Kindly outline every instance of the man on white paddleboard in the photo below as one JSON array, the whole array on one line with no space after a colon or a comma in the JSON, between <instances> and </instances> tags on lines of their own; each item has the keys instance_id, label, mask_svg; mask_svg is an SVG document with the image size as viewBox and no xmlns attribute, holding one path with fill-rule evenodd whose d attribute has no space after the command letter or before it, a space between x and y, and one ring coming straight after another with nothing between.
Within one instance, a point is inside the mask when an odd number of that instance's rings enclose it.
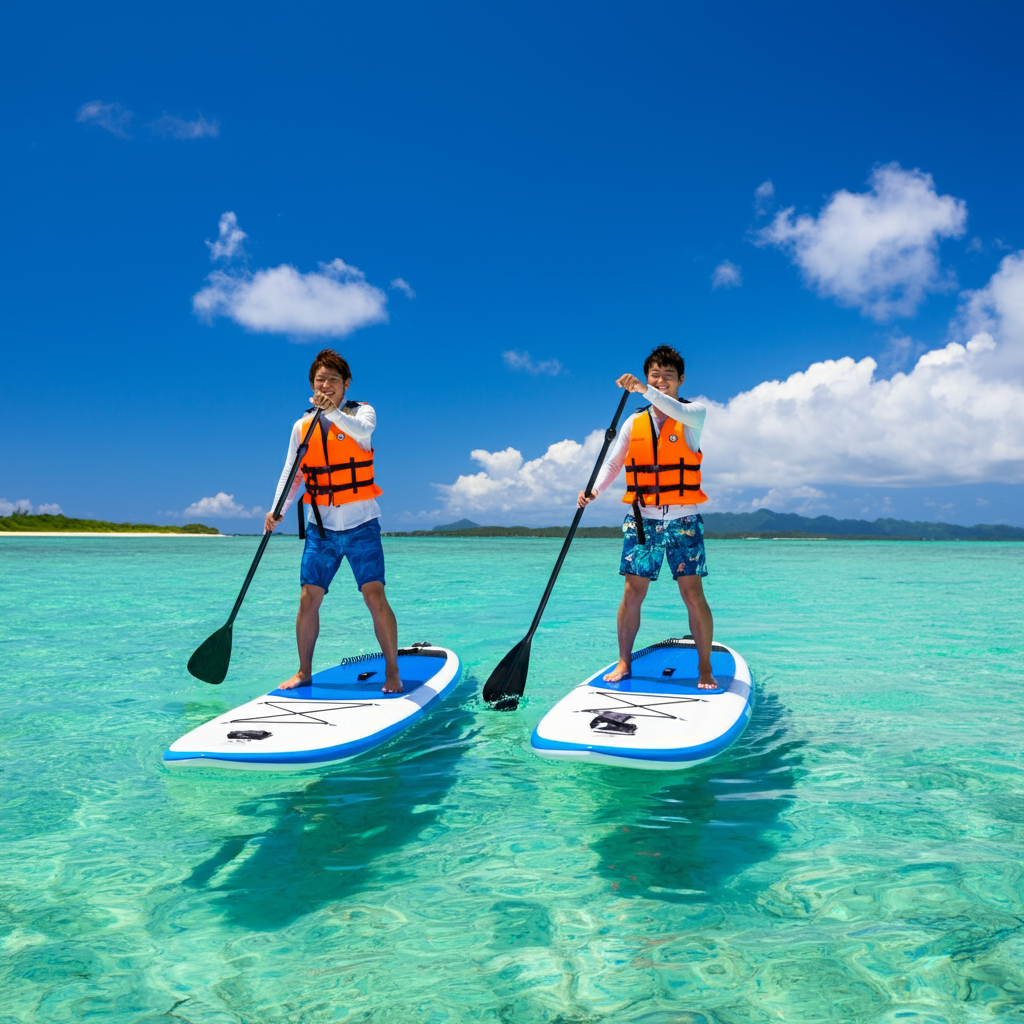
<instances>
[{"instance_id":1,"label":"man on white paddleboard","mask_svg":"<svg viewBox=\"0 0 1024 1024\"><path fill-rule=\"evenodd\" d=\"M644 361L645 384L628 372L616 381L617 386L644 395L650 404L628 418L613 445L591 493L579 492L578 507L583 507L607 489L625 465L627 488L623 501L632 506L623 523L624 540L620 571L626 581L617 619L619 659L614 669L603 678L610 683L630 675L632 650L641 620L641 608L651 581L657 579L665 556L688 612L689 626L699 654L699 689L717 689L710 662L714 619L703 592L702 577L707 576L700 505L708 499L701 488L700 438L706 414L703 404L678 398L685 371L684 360L674 348L659 345Z\"/></svg>"},{"instance_id":2,"label":"man on white paddleboard","mask_svg":"<svg viewBox=\"0 0 1024 1024\"><path fill-rule=\"evenodd\" d=\"M300 513L300 534L303 529L303 515L308 515L300 574L301 594L296 623L299 670L278 688L291 689L311 683L312 659L319 632L319 608L344 557L348 558L357 586L372 617L375 634L385 659L385 694L404 691L397 664L397 622L385 595L384 560L379 523L380 509L375 499L382 491L374 482L371 437L377 423L374 409L368 404L344 400L352 377L347 361L330 348L319 352L310 369L309 378L313 391L312 404L323 412L309 439L310 446L292 480L286 477L313 417L313 410L293 425L285 464L272 507L286 488L290 490L279 519L267 512L264 529L271 532L278 526L305 478L306 488L303 504L309 511Z\"/></svg>"}]
</instances>

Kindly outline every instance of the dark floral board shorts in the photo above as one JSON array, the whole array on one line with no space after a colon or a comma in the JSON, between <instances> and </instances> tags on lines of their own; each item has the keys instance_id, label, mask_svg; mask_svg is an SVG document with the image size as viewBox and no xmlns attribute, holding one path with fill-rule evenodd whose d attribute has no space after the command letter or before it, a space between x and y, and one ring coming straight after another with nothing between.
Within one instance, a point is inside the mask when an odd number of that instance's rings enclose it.
<instances>
[{"instance_id":1,"label":"dark floral board shorts","mask_svg":"<svg viewBox=\"0 0 1024 1024\"><path fill-rule=\"evenodd\" d=\"M666 555L674 579L684 576L706 576L703 518L699 515L663 520L645 519L643 523L646 543L642 545L638 542L636 525L631 511L626 517L622 526L624 537L620 573L640 576L653 580L657 579Z\"/></svg>"}]
</instances>

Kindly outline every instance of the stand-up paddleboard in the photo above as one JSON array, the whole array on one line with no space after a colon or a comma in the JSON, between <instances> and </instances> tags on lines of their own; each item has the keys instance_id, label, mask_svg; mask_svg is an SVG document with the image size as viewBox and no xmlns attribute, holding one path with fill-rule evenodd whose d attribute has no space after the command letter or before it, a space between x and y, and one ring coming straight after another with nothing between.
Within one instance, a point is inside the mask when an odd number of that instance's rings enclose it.
<instances>
[{"instance_id":1,"label":"stand-up paddleboard","mask_svg":"<svg viewBox=\"0 0 1024 1024\"><path fill-rule=\"evenodd\" d=\"M425 643L398 650L398 664L405 691L399 694L382 693L386 667L381 652L347 659L335 667L314 674L310 684L287 690L276 690L224 714L184 735L164 753L164 762L170 767L195 766L264 770L293 771L325 767L348 760L385 742L419 719L429 707L453 689L461 676L461 662L452 651Z\"/></svg>"},{"instance_id":2,"label":"stand-up paddleboard","mask_svg":"<svg viewBox=\"0 0 1024 1024\"><path fill-rule=\"evenodd\" d=\"M630 677L613 684L602 679L616 664L605 667L575 688L546 714L535 729L530 742L535 753L546 758L583 761L654 770L674 770L699 764L721 753L743 732L752 711L753 687L748 665L736 651L715 642L711 650L712 671L720 687L716 690L698 690L698 658L693 638L671 638L633 654Z\"/></svg>"}]
</instances>

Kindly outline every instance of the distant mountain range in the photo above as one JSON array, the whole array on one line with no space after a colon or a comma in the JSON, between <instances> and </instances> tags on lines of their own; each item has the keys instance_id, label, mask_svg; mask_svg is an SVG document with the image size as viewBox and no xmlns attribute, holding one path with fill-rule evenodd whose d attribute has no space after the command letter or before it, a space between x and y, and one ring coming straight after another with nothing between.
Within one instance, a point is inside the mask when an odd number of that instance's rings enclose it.
<instances>
[{"instance_id":1,"label":"distant mountain range","mask_svg":"<svg viewBox=\"0 0 1024 1024\"><path fill-rule=\"evenodd\" d=\"M806 517L791 513L777 513L768 509L760 509L750 513L709 513L704 516L706 531L719 536L727 534L752 535L798 533L820 536L834 536L880 538L910 537L934 540L1024 540L1024 529L1005 525L978 525L966 527L951 524L882 518L873 521L835 518L830 516Z\"/></svg>"},{"instance_id":2,"label":"distant mountain range","mask_svg":"<svg viewBox=\"0 0 1024 1024\"><path fill-rule=\"evenodd\" d=\"M791 513L777 513L767 508L748 513L708 513L703 515L707 537L723 539L747 537L771 538L830 537L850 539L963 540L1024 541L1024 528L1002 525L978 525L967 527L950 524L885 518L872 521L834 518L830 516L806 517ZM513 536L556 537L565 536L568 528L555 526L542 528L482 526L466 519L412 533L391 533L387 536L436 536L440 533L463 536ZM614 537L622 534L619 526L580 527L577 534L581 537Z\"/></svg>"},{"instance_id":3,"label":"distant mountain range","mask_svg":"<svg viewBox=\"0 0 1024 1024\"><path fill-rule=\"evenodd\" d=\"M473 529L480 529L481 525L464 518L456 522L445 525L440 525L433 527L431 532L455 532Z\"/></svg>"}]
</instances>

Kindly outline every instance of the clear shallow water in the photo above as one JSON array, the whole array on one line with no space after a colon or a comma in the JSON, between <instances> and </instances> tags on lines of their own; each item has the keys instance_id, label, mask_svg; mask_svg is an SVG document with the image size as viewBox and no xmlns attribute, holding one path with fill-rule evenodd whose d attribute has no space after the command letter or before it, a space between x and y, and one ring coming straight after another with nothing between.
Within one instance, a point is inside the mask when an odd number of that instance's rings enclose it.
<instances>
[{"instance_id":1,"label":"clear shallow water","mask_svg":"<svg viewBox=\"0 0 1024 1024\"><path fill-rule=\"evenodd\" d=\"M184 670L189 653L225 618L257 543L256 538L0 538L3 901L0 910L0 1022L217 1022L610 1022L628 1024L866 1021L918 1024L1024 1021L1024 842L1021 747L1024 545L710 541L708 589L719 637L747 656L760 696L749 730L725 756L694 770L669 775L541 762L528 751L533 724L570 686L614 656L618 542L586 540L575 543L533 647L527 700L516 715L490 712L477 699L482 679L527 628L560 541L387 539L389 591L405 642L426 639L454 648L468 676L456 696L381 752L319 777L164 769L162 750L185 730L270 688L295 669L292 637L299 541L275 537L238 619L231 673L221 688L195 682ZM375 647L368 618L344 568L325 605L319 665ZM638 644L686 631L677 590L667 578L652 587Z\"/></svg>"}]
</instances>

